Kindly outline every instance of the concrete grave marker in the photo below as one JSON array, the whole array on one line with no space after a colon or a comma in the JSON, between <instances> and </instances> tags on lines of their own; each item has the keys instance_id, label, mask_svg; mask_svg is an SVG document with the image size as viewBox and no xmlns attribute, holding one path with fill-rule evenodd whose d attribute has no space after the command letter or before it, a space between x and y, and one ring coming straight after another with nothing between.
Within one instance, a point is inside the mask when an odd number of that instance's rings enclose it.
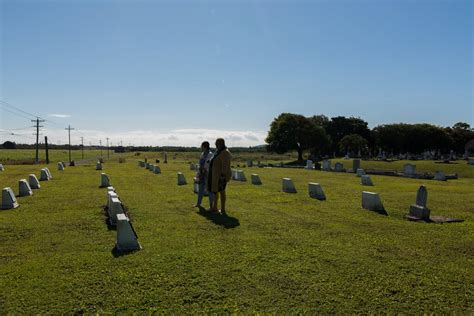
<instances>
[{"instance_id":1,"label":"concrete grave marker","mask_svg":"<svg viewBox=\"0 0 474 316\"><path fill-rule=\"evenodd\" d=\"M362 175L361 178L361 185L368 186L373 186L373 183L369 175Z\"/></svg>"},{"instance_id":2,"label":"concrete grave marker","mask_svg":"<svg viewBox=\"0 0 474 316\"><path fill-rule=\"evenodd\" d=\"M112 186L108 186L107 188L107 192L115 192L115 188Z\"/></svg>"},{"instance_id":3,"label":"concrete grave marker","mask_svg":"<svg viewBox=\"0 0 474 316\"><path fill-rule=\"evenodd\" d=\"M27 179L22 179L20 180L19 181L19 196L28 196L33 195L33 192L30 186L26 180Z\"/></svg>"},{"instance_id":4,"label":"concrete grave marker","mask_svg":"<svg viewBox=\"0 0 474 316\"><path fill-rule=\"evenodd\" d=\"M11 209L19 207L19 205L13 192L11 188L9 187L7 187L2 190L2 209Z\"/></svg>"},{"instance_id":5,"label":"concrete grave marker","mask_svg":"<svg viewBox=\"0 0 474 316\"><path fill-rule=\"evenodd\" d=\"M253 167L253 161L254 160L248 159L246 163L247 163L247 167Z\"/></svg>"},{"instance_id":6,"label":"concrete grave marker","mask_svg":"<svg viewBox=\"0 0 474 316\"><path fill-rule=\"evenodd\" d=\"M434 180L441 181L445 181L447 180L445 175L444 172L440 171L436 171L434 175Z\"/></svg>"},{"instance_id":7,"label":"concrete grave marker","mask_svg":"<svg viewBox=\"0 0 474 316\"><path fill-rule=\"evenodd\" d=\"M407 163L407 164L404 165L404 175L407 177L413 177L416 173L416 165Z\"/></svg>"},{"instance_id":8,"label":"concrete grave marker","mask_svg":"<svg viewBox=\"0 0 474 316\"><path fill-rule=\"evenodd\" d=\"M5 170L3 164L0 164L0 171L4 171Z\"/></svg>"},{"instance_id":9,"label":"concrete grave marker","mask_svg":"<svg viewBox=\"0 0 474 316\"><path fill-rule=\"evenodd\" d=\"M366 175L365 170L360 168L358 168L356 172L358 178L359 177L363 177L361 176Z\"/></svg>"},{"instance_id":10,"label":"concrete grave marker","mask_svg":"<svg viewBox=\"0 0 474 316\"><path fill-rule=\"evenodd\" d=\"M110 185L110 181L108 175L104 173L101 173L101 183L100 187L109 187Z\"/></svg>"},{"instance_id":11,"label":"concrete grave marker","mask_svg":"<svg viewBox=\"0 0 474 316\"><path fill-rule=\"evenodd\" d=\"M291 178L283 178L282 181L282 191L288 193L297 193L296 189Z\"/></svg>"},{"instance_id":12,"label":"concrete grave marker","mask_svg":"<svg viewBox=\"0 0 474 316\"><path fill-rule=\"evenodd\" d=\"M362 191L362 208L365 209L377 212L384 215L388 215L382 203L378 194L373 192Z\"/></svg>"},{"instance_id":13,"label":"concrete grave marker","mask_svg":"<svg viewBox=\"0 0 474 316\"><path fill-rule=\"evenodd\" d=\"M313 198L320 200L326 200L326 197L324 193L320 184L318 183L309 183L308 186L308 192L310 197Z\"/></svg>"},{"instance_id":14,"label":"concrete grave marker","mask_svg":"<svg viewBox=\"0 0 474 316\"><path fill-rule=\"evenodd\" d=\"M416 200L415 204L410 206L409 212L409 216L412 217L419 219L425 220L429 220L430 218L430 211L427 207L427 201L428 193L426 187L422 184L417 191Z\"/></svg>"},{"instance_id":15,"label":"concrete grave marker","mask_svg":"<svg viewBox=\"0 0 474 316\"><path fill-rule=\"evenodd\" d=\"M251 181L253 185L262 185L261 179L260 178L258 174L252 174L251 177Z\"/></svg>"},{"instance_id":16,"label":"concrete grave marker","mask_svg":"<svg viewBox=\"0 0 474 316\"><path fill-rule=\"evenodd\" d=\"M109 220L110 225L115 226L116 226L117 222L117 215L120 214L124 214L124 211L123 206L120 200L116 197L112 197L110 201L110 207L108 208Z\"/></svg>"},{"instance_id":17,"label":"concrete grave marker","mask_svg":"<svg viewBox=\"0 0 474 316\"><path fill-rule=\"evenodd\" d=\"M97 161L96 166L96 170L103 170L103 167L101 162L99 161Z\"/></svg>"},{"instance_id":18,"label":"concrete grave marker","mask_svg":"<svg viewBox=\"0 0 474 316\"><path fill-rule=\"evenodd\" d=\"M64 171L64 165L60 162L58 162L57 167L58 171Z\"/></svg>"},{"instance_id":19,"label":"concrete grave marker","mask_svg":"<svg viewBox=\"0 0 474 316\"><path fill-rule=\"evenodd\" d=\"M231 171L232 175L232 177L231 175L232 180L237 180L237 174L236 170L232 169Z\"/></svg>"},{"instance_id":20,"label":"concrete grave marker","mask_svg":"<svg viewBox=\"0 0 474 316\"><path fill-rule=\"evenodd\" d=\"M153 171L155 174L160 174L161 172L161 170L159 166L157 165L155 165Z\"/></svg>"},{"instance_id":21,"label":"concrete grave marker","mask_svg":"<svg viewBox=\"0 0 474 316\"><path fill-rule=\"evenodd\" d=\"M180 185L185 185L187 184L184 174L180 172L178 172L177 175L177 184Z\"/></svg>"},{"instance_id":22,"label":"concrete grave marker","mask_svg":"<svg viewBox=\"0 0 474 316\"><path fill-rule=\"evenodd\" d=\"M353 159L353 171L356 172L360 167L360 163L361 163L360 159Z\"/></svg>"},{"instance_id":23,"label":"concrete grave marker","mask_svg":"<svg viewBox=\"0 0 474 316\"><path fill-rule=\"evenodd\" d=\"M192 163L190 163L190 170L192 171L196 171L196 164Z\"/></svg>"},{"instance_id":24,"label":"concrete grave marker","mask_svg":"<svg viewBox=\"0 0 474 316\"><path fill-rule=\"evenodd\" d=\"M305 169L310 170L312 170L314 168L313 165L313 161L308 159L306 162L306 164Z\"/></svg>"},{"instance_id":25,"label":"concrete grave marker","mask_svg":"<svg viewBox=\"0 0 474 316\"><path fill-rule=\"evenodd\" d=\"M125 214L117 214L117 239L116 246L117 250L122 251L127 251L140 250L141 246L138 241L138 238L135 231L128 218Z\"/></svg>"},{"instance_id":26,"label":"concrete grave marker","mask_svg":"<svg viewBox=\"0 0 474 316\"><path fill-rule=\"evenodd\" d=\"M41 187L37 178L36 175L32 174L30 174L28 180L29 184L32 190L33 189L40 189L40 187Z\"/></svg>"},{"instance_id":27,"label":"concrete grave marker","mask_svg":"<svg viewBox=\"0 0 474 316\"><path fill-rule=\"evenodd\" d=\"M331 161L329 160L324 160L323 163L322 170L325 171L331 171Z\"/></svg>"},{"instance_id":28,"label":"concrete grave marker","mask_svg":"<svg viewBox=\"0 0 474 316\"><path fill-rule=\"evenodd\" d=\"M245 178L245 173L241 170L237 170L236 173L236 180L239 181L247 181L246 176Z\"/></svg>"},{"instance_id":29,"label":"concrete grave marker","mask_svg":"<svg viewBox=\"0 0 474 316\"><path fill-rule=\"evenodd\" d=\"M107 207L109 211L111 207L111 205L112 198L119 198L117 193L114 191L108 191L107 194Z\"/></svg>"},{"instance_id":30,"label":"concrete grave marker","mask_svg":"<svg viewBox=\"0 0 474 316\"><path fill-rule=\"evenodd\" d=\"M49 181L49 179L50 179L47 171L43 168L42 170L41 168L40 175L40 181Z\"/></svg>"},{"instance_id":31,"label":"concrete grave marker","mask_svg":"<svg viewBox=\"0 0 474 316\"><path fill-rule=\"evenodd\" d=\"M335 164L335 169L333 169L337 172L344 172L344 167L342 163L339 162Z\"/></svg>"},{"instance_id":32,"label":"concrete grave marker","mask_svg":"<svg viewBox=\"0 0 474 316\"><path fill-rule=\"evenodd\" d=\"M45 167L47 168L44 168L46 171L48 175L49 179L52 179L53 177L49 169L50 168Z\"/></svg>"}]
</instances>

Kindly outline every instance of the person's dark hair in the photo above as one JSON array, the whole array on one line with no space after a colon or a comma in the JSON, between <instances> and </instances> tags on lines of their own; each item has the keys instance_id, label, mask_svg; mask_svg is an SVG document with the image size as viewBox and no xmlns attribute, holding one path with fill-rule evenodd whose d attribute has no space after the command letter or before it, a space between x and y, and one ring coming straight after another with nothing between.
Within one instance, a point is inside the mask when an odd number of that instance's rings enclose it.
<instances>
[{"instance_id":1,"label":"person's dark hair","mask_svg":"<svg viewBox=\"0 0 474 316\"><path fill-rule=\"evenodd\" d=\"M222 138L217 138L215 143L217 148L218 149L222 149L226 147L225 144L225 140Z\"/></svg>"},{"instance_id":2,"label":"person's dark hair","mask_svg":"<svg viewBox=\"0 0 474 316\"><path fill-rule=\"evenodd\" d=\"M203 143L202 141L201 147L203 147L207 149L211 148L210 147L210 143L208 141L204 141Z\"/></svg>"}]
</instances>

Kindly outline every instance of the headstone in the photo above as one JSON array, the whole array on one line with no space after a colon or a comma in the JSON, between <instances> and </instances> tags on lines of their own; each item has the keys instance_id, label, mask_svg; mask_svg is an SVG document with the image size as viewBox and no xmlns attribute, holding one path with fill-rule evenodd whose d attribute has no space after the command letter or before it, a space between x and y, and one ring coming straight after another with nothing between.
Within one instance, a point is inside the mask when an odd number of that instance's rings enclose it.
<instances>
[{"instance_id":1,"label":"headstone","mask_svg":"<svg viewBox=\"0 0 474 316\"><path fill-rule=\"evenodd\" d=\"M428 195L426 187L422 184L418 189L416 197L416 202L415 204L410 206L409 215L409 216L424 220L429 220L430 218L430 211L427 207L427 197Z\"/></svg>"},{"instance_id":2,"label":"headstone","mask_svg":"<svg viewBox=\"0 0 474 316\"><path fill-rule=\"evenodd\" d=\"M2 209L8 209L17 208L19 205L13 192L11 188L9 187L7 187L2 190Z\"/></svg>"},{"instance_id":3,"label":"headstone","mask_svg":"<svg viewBox=\"0 0 474 316\"><path fill-rule=\"evenodd\" d=\"M117 236L116 249L120 251L127 251L140 250L141 246L138 241L138 238L135 231L128 218L125 214L117 214Z\"/></svg>"},{"instance_id":4,"label":"headstone","mask_svg":"<svg viewBox=\"0 0 474 316\"><path fill-rule=\"evenodd\" d=\"M326 196L325 195L320 184L318 183L309 183L308 186L309 197L314 198L320 200L326 200Z\"/></svg>"},{"instance_id":5,"label":"headstone","mask_svg":"<svg viewBox=\"0 0 474 316\"><path fill-rule=\"evenodd\" d=\"M373 192L362 191L362 208L365 209L377 212L384 215L388 215L386 212L378 194Z\"/></svg>"},{"instance_id":6,"label":"headstone","mask_svg":"<svg viewBox=\"0 0 474 316\"><path fill-rule=\"evenodd\" d=\"M99 161L97 161L96 166L96 170L103 170L103 167L101 162Z\"/></svg>"},{"instance_id":7,"label":"headstone","mask_svg":"<svg viewBox=\"0 0 474 316\"><path fill-rule=\"evenodd\" d=\"M185 177L183 173L179 172L177 174L177 184L180 185L186 185L187 183L185 179Z\"/></svg>"},{"instance_id":8,"label":"headstone","mask_svg":"<svg viewBox=\"0 0 474 316\"><path fill-rule=\"evenodd\" d=\"M324 159L323 164L322 170L325 171L331 171L331 161L329 160L325 160Z\"/></svg>"},{"instance_id":9,"label":"headstone","mask_svg":"<svg viewBox=\"0 0 474 316\"><path fill-rule=\"evenodd\" d=\"M474 165L474 159L469 159L468 162L469 165Z\"/></svg>"},{"instance_id":10,"label":"headstone","mask_svg":"<svg viewBox=\"0 0 474 316\"><path fill-rule=\"evenodd\" d=\"M337 172L343 172L344 170L343 164L339 162L335 164L335 169L333 169Z\"/></svg>"},{"instance_id":11,"label":"headstone","mask_svg":"<svg viewBox=\"0 0 474 316\"><path fill-rule=\"evenodd\" d=\"M3 164L0 164L0 171L4 171L4 167Z\"/></svg>"},{"instance_id":12,"label":"headstone","mask_svg":"<svg viewBox=\"0 0 474 316\"><path fill-rule=\"evenodd\" d=\"M164 156L164 163L167 163L167 154L165 151Z\"/></svg>"},{"instance_id":13,"label":"headstone","mask_svg":"<svg viewBox=\"0 0 474 316\"><path fill-rule=\"evenodd\" d=\"M112 198L119 198L118 194L114 191L108 191L107 194L107 203L108 213L109 211L110 213ZM109 216L110 216L110 214L109 212Z\"/></svg>"},{"instance_id":14,"label":"headstone","mask_svg":"<svg viewBox=\"0 0 474 316\"><path fill-rule=\"evenodd\" d=\"M144 161L139 161L138 164L139 162L139 166L144 168L146 166Z\"/></svg>"},{"instance_id":15,"label":"headstone","mask_svg":"<svg viewBox=\"0 0 474 316\"><path fill-rule=\"evenodd\" d=\"M283 178L282 181L282 191L288 193L295 193L297 192L295 187L291 178Z\"/></svg>"},{"instance_id":16,"label":"headstone","mask_svg":"<svg viewBox=\"0 0 474 316\"><path fill-rule=\"evenodd\" d=\"M306 162L306 164L305 169L312 170L313 168L313 161L308 159Z\"/></svg>"},{"instance_id":17,"label":"headstone","mask_svg":"<svg viewBox=\"0 0 474 316\"><path fill-rule=\"evenodd\" d=\"M247 181L247 180L243 171L241 170L237 170L236 173L236 180L239 181Z\"/></svg>"},{"instance_id":18,"label":"headstone","mask_svg":"<svg viewBox=\"0 0 474 316\"><path fill-rule=\"evenodd\" d=\"M373 186L373 183L369 175L362 175L361 178L361 184L365 186Z\"/></svg>"},{"instance_id":19,"label":"headstone","mask_svg":"<svg viewBox=\"0 0 474 316\"><path fill-rule=\"evenodd\" d=\"M117 220L117 215L120 214L124 214L124 211L123 206L120 200L116 197L112 197L110 202L110 206L108 210L109 217L109 221L110 225L115 226L116 226Z\"/></svg>"},{"instance_id":20,"label":"headstone","mask_svg":"<svg viewBox=\"0 0 474 316\"><path fill-rule=\"evenodd\" d=\"M253 185L262 185L261 179L260 178L258 174L252 174L251 177L251 181Z\"/></svg>"},{"instance_id":21,"label":"headstone","mask_svg":"<svg viewBox=\"0 0 474 316\"><path fill-rule=\"evenodd\" d=\"M445 175L444 172L440 171L436 171L434 175L434 180L441 181L445 181L447 180Z\"/></svg>"},{"instance_id":22,"label":"headstone","mask_svg":"<svg viewBox=\"0 0 474 316\"><path fill-rule=\"evenodd\" d=\"M253 167L253 160L249 159L247 161L247 167Z\"/></svg>"},{"instance_id":23,"label":"headstone","mask_svg":"<svg viewBox=\"0 0 474 316\"><path fill-rule=\"evenodd\" d=\"M152 172L154 172L155 165L154 164L150 164L150 166L148 170Z\"/></svg>"},{"instance_id":24,"label":"headstone","mask_svg":"<svg viewBox=\"0 0 474 316\"><path fill-rule=\"evenodd\" d=\"M43 168L42 170L41 168L40 175L40 181L48 181L50 179L47 171Z\"/></svg>"},{"instance_id":25,"label":"headstone","mask_svg":"<svg viewBox=\"0 0 474 316\"><path fill-rule=\"evenodd\" d=\"M60 162L58 162L57 167L58 171L64 171L64 167L62 163Z\"/></svg>"},{"instance_id":26,"label":"headstone","mask_svg":"<svg viewBox=\"0 0 474 316\"><path fill-rule=\"evenodd\" d=\"M353 159L353 171L356 172L360 167L360 163L361 163L360 159Z\"/></svg>"},{"instance_id":27,"label":"headstone","mask_svg":"<svg viewBox=\"0 0 474 316\"><path fill-rule=\"evenodd\" d=\"M468 160L469 158L469 151L467 150L466 149L464 155L463 153L463 158L464 160Z\"/></svg>"},{"instance_id":28,"label":"headstone","mask_svg":"<svg viewBox=\"0 0 474 316\"><path fill-rule=\"evenodd\" d=\"M231 171L232 175L232 177L231 175L232 180L237 180L237 174L236 170L232 169Z\"/></svg>"},{"instance_id":29,"label":"headstone","mask_svg":"<svg viewBox=\"0 0 474 316\"><path fill-rule=\"evenodd\" d=\"M44 168L46 171L48 175L49 179L52 179L53 177L49 169L50 168L45 167L47 168Z\"/></svg>"},{"instance_id":30,"label":"headstone","mask_svg":"<svg viewBox=\"0 0 474 316\"><path fill-rule=\"evenodd\" d=\"M108 186L107 188L107 192L115 192L115 188L112 186Z\"/></svg>"},{"instance_id":31,"label":"headstone","mask_svg":"<svg viewBox=\"0 0 474 316\"><path fill-rule=\"evenodd\" d=\"M357 176L358 177L362 177L360 176L366 175L365 170L360 168L358 168L356 172Z\"/></svg>"},{"instance_id":32,"label":"headstone","mask_svg":"<svg viewBox=\"0 0 474 316\"><path fill-rule=\"evenodd\" d=\"M19 181L19 196L28 196L33 195L32 189L31 188L26 180L27 179L22 179L20 180Z\"/></svg>"},{"instance_id":33,"label":"headstone","mask_svg":"<svg viewBox=\"0 0 474 316\"><path fill-rule=\"evenodd\" d=\"M155 174L160 174L161 172L161 170L159 166L157 165L155 165L153 171Z\"/></svg>"},{"instance_id":34,"label":"headstone","mask_svg":"<svg viewBox=\"0 0 474 316\"><path fill-rule=\"evenodd\" d=\"M415 175L416 171L416 165L407 163L407 164L404 165L404 175L408 177L411 177Z\"/></svg>"},{"instance_id":35,"label":"headstone","mask_svg":"<svg viewBox=\"0 0 474 316\"><path fill-rule=\"evenodd\" d=\"M40 184L35 174L30 174L28 180L29 184L32 190L33 189L40 189Z\"/></svg>"},{"instance_id":36,"label":"headstone","mask_svg":"<svg viewBox=\"0 0 474 316\"><path fill-rule=\"evenodd\" d=\"M108 175L104 173L101 173L101 183L100 187L106 187L110 186L110 181Z\"/></svg>"}]
</instances>

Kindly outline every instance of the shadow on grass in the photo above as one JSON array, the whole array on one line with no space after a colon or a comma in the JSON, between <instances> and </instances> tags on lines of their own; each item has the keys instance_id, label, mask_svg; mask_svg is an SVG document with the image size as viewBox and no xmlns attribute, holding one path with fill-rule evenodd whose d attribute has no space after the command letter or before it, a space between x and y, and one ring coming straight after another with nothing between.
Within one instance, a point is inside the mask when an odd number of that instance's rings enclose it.
<instances>
[{"instance_id":1,"label":"shadow on grass","mask_svg":"<svg viewBox=\"0 0 474 316\"><path fill-rule=\"evenodd\" d=\"M127 250L129 251L122 250L118 250L116 246L112 249L112 251L111 252L114 257L117 258L122 256L131 254L136 252L140 250Z\"/></svg>"},{"instance_id":2,"label":"shadow on grass","mask_svg":"<svg viewBox=\"0 0 474 316\"><path fill-rule=\"evenodd\" d=\"M240 226L239 220L237 218L229 216L226 214L215 213L207 211L204 207L199 207L199 211L196 213L198 214L213 222L213 223L217 225L222 226L227 229L232 228L234 228Z\"/></svg>"}]
</instances>

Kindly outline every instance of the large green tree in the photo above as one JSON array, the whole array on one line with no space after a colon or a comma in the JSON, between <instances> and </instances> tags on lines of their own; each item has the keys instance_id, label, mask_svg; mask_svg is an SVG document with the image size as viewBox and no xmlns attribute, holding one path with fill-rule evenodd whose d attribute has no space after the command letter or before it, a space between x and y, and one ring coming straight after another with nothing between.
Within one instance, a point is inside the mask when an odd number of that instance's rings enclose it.
<instances>
[{"instance_id":1,"label":"large green tree","mask_svg":"<svg viewBox=\"0 0 474 316\"><path fill-rule=\"evenodd\" d=\"M315 124L312 120L302 115L290 113L282 113L272 121L266 140L268 144L267 151L274 152L281 154L295 149L298 153L298 160L303 160L303 151L309 149L313 149L319 146L322 146L328 142L327 136L325 132L324 128Z\"/></svg>"}]
</instances>

